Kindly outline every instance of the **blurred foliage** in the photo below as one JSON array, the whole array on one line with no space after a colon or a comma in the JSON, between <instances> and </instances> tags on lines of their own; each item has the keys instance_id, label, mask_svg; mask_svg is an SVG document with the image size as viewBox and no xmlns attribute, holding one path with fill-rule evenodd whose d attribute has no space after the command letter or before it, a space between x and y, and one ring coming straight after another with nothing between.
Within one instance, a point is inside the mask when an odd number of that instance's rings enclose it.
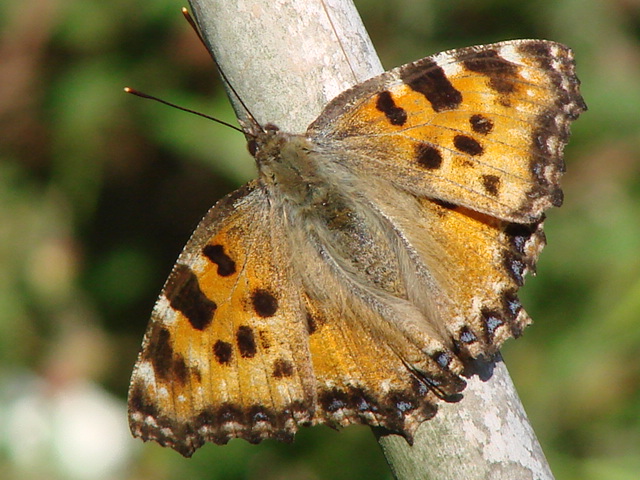
<instances>
[{"instance_id":1,"label":"blurred foliage","mask_svg":"<svg viewBox=\"0 0 640 480\"><path fill-rule=\"evenodd\" d=\"M26 8L19 2L0 3L0 376L0 388L28 371L46 382L45 400L77 380L94 382L120 398L123 422L127 383L151 307L173 262L198 220L217 199L255 174L240 134L181 112L122 94L122 86L130 85L232 122L234 118L207 53L182 18L175 0L140 2L80 0L30 0ZM635 479L640 471L640 119L640 0L545 0L541 2L412 0L356 2L385 66L391 67L445 49L522 37L550 38L573 47L589 110L575 125L567 152L566 205L550 214L546 226L549 245L543 253L536 278L530 278L521 296L536 323L520 341L510 342L502 352L558 480ZM208 445L190 461L156 445L135 445L116 478L270 479L390 479L390 475L370 430L354 426L339 433L320 427L301 431L292 446L267 441L256 447L237 440L224 447ZM16 437L3 432L6 403L0 405L0 475L4 478L67 478L64 468L47 463L46 475L17 461L11 446ZM13 389L0 392L0 402L11 400ZM31 382L16 382L26 394ZM20 431L22 417L12 418Z\"/></svg>"}]
</instances>

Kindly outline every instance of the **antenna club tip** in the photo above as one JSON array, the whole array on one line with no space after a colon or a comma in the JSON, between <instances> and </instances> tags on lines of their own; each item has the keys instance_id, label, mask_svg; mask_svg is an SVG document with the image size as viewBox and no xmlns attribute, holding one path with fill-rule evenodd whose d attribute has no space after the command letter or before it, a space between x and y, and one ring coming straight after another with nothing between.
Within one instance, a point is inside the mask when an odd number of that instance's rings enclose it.
<instances>
[{"instance_id":1,"label":"antenna club tip","mask_svg":"<svg viewBox=\"0 0 640 480\"><path fill-rule=\"evenodd\" d=\"M129 93L133 92L131 91L133 90L129 87L125 87L123 88L124 92Z\"/></svg>"},{"instance_id":2,"label":"antenna club tip","mask_svg":"<svg viewBox=\"0 0 640 480\"><path fill-rule=\"evenodd\" d=\"M182 7L181 10L183 14L187 14L189 13L187 8L186 7Z\"/></svg>"}]
</instances>

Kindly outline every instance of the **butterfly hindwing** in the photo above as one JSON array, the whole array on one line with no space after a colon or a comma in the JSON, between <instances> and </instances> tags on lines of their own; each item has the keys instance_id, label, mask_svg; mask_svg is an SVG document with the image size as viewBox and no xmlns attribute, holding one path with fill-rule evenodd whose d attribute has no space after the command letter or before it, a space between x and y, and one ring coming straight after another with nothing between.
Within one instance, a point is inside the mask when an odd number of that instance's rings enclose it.
<instances>
[{"instance_id":1,"label":"butterfly hindwing","mask_svg":"<svg viewBox=\"0 0 640 480\"><path fill-rule=\"evenodd\" d=\"M395 233L410 260L410 268L401 268L403 283L409 287L404 293L410 305L416 309L402 320L397 310L384 314L384 323L406 334L426 352L434 352L444 348L453 350L455 354L465 358L493 354L508 337L517 336L530 321L517 299L517 291L523 283L526 274L535 270L535 263L544 243L541 221L530 225L508 222L455 205L414 196L382 180L369 179L367 185L362 184L362 190ZM416 319L418 329L406 329L406 317ZM417 334L426 330L428 340ZM384 332L383 337L391 338L391 332ZM386 305L394 305L388 299Z\"/></svg>"},{"instance_id":2,"label":"butterfly hindwing","mask_svg":"<svg viewBox=\"0 0 640 480\"><path fill-rule=\"evenodd\" d=\"M422 350L420 343L414 343L391 323L382 318L365 305L358 305L356 300L352 307L340 310L328 309L307 298L307 310L312 320L309 341L314 371L318 386L318 391L315 423L325 423L335 426L345 426L356 423L380 426L403 435L409 440L420 423L436 414L438 402L443 399L456 400L466 384L458 375L460 366L452 352L443 347L429 355Z\"/></svg>"}]
</instances>

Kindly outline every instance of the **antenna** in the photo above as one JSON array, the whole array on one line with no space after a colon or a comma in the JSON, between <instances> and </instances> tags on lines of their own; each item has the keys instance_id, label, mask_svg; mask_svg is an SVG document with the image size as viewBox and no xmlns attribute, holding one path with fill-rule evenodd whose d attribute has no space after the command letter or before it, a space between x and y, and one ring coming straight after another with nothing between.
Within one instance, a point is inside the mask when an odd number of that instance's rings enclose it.
<instances>
[{"instance_id":1,"label":"antenna","mask_svg":"<svg viewBox=\"0 0 640 480\"><path fill-rule=\"evenodd\" d=\"M253 124L257 126L262 130L264 130L260 123L256 119L246 105L229 80L213 55L203 37L197 24L186 7L182 7L181 12L198 37L207 50L211 52L212 59L223 80L237 99L247 114ZM197 113L196 111L191 113Z\"/></svg>"},{"instance_id":2,"label":"antenna","mask_svg":"<svg viewBox=\"0 0 640 480\"><path fill-rule=\"evenodd\" d=\"M194 114L201 117L208 119L228 127L239 132L249 136L255 138L255 135L244 131L240 128L231 124L216 118L188 108L183 107L161 99L157 97L144 93L129 87L125 87L124 90L127 93L132 94L139 97L153 100L166 105L188 113Z\"/></svg>"}]
</instances>

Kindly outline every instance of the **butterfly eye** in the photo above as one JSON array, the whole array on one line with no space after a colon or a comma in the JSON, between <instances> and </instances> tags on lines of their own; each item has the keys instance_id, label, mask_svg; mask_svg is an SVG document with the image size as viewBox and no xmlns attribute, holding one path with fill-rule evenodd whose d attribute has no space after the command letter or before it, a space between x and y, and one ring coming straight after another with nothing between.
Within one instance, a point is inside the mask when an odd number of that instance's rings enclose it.
<instances>
[{"instance_id":1,"label":"butterfly eye","mask_svg":"<svg viewBox=\"0 0 640 480\"><path fill-rule=\"evenodd\" d=\"M250 154L255 157L258 148L256 140L252 138L247 143L247 147Z\"/></svg>"}]
</instances>

